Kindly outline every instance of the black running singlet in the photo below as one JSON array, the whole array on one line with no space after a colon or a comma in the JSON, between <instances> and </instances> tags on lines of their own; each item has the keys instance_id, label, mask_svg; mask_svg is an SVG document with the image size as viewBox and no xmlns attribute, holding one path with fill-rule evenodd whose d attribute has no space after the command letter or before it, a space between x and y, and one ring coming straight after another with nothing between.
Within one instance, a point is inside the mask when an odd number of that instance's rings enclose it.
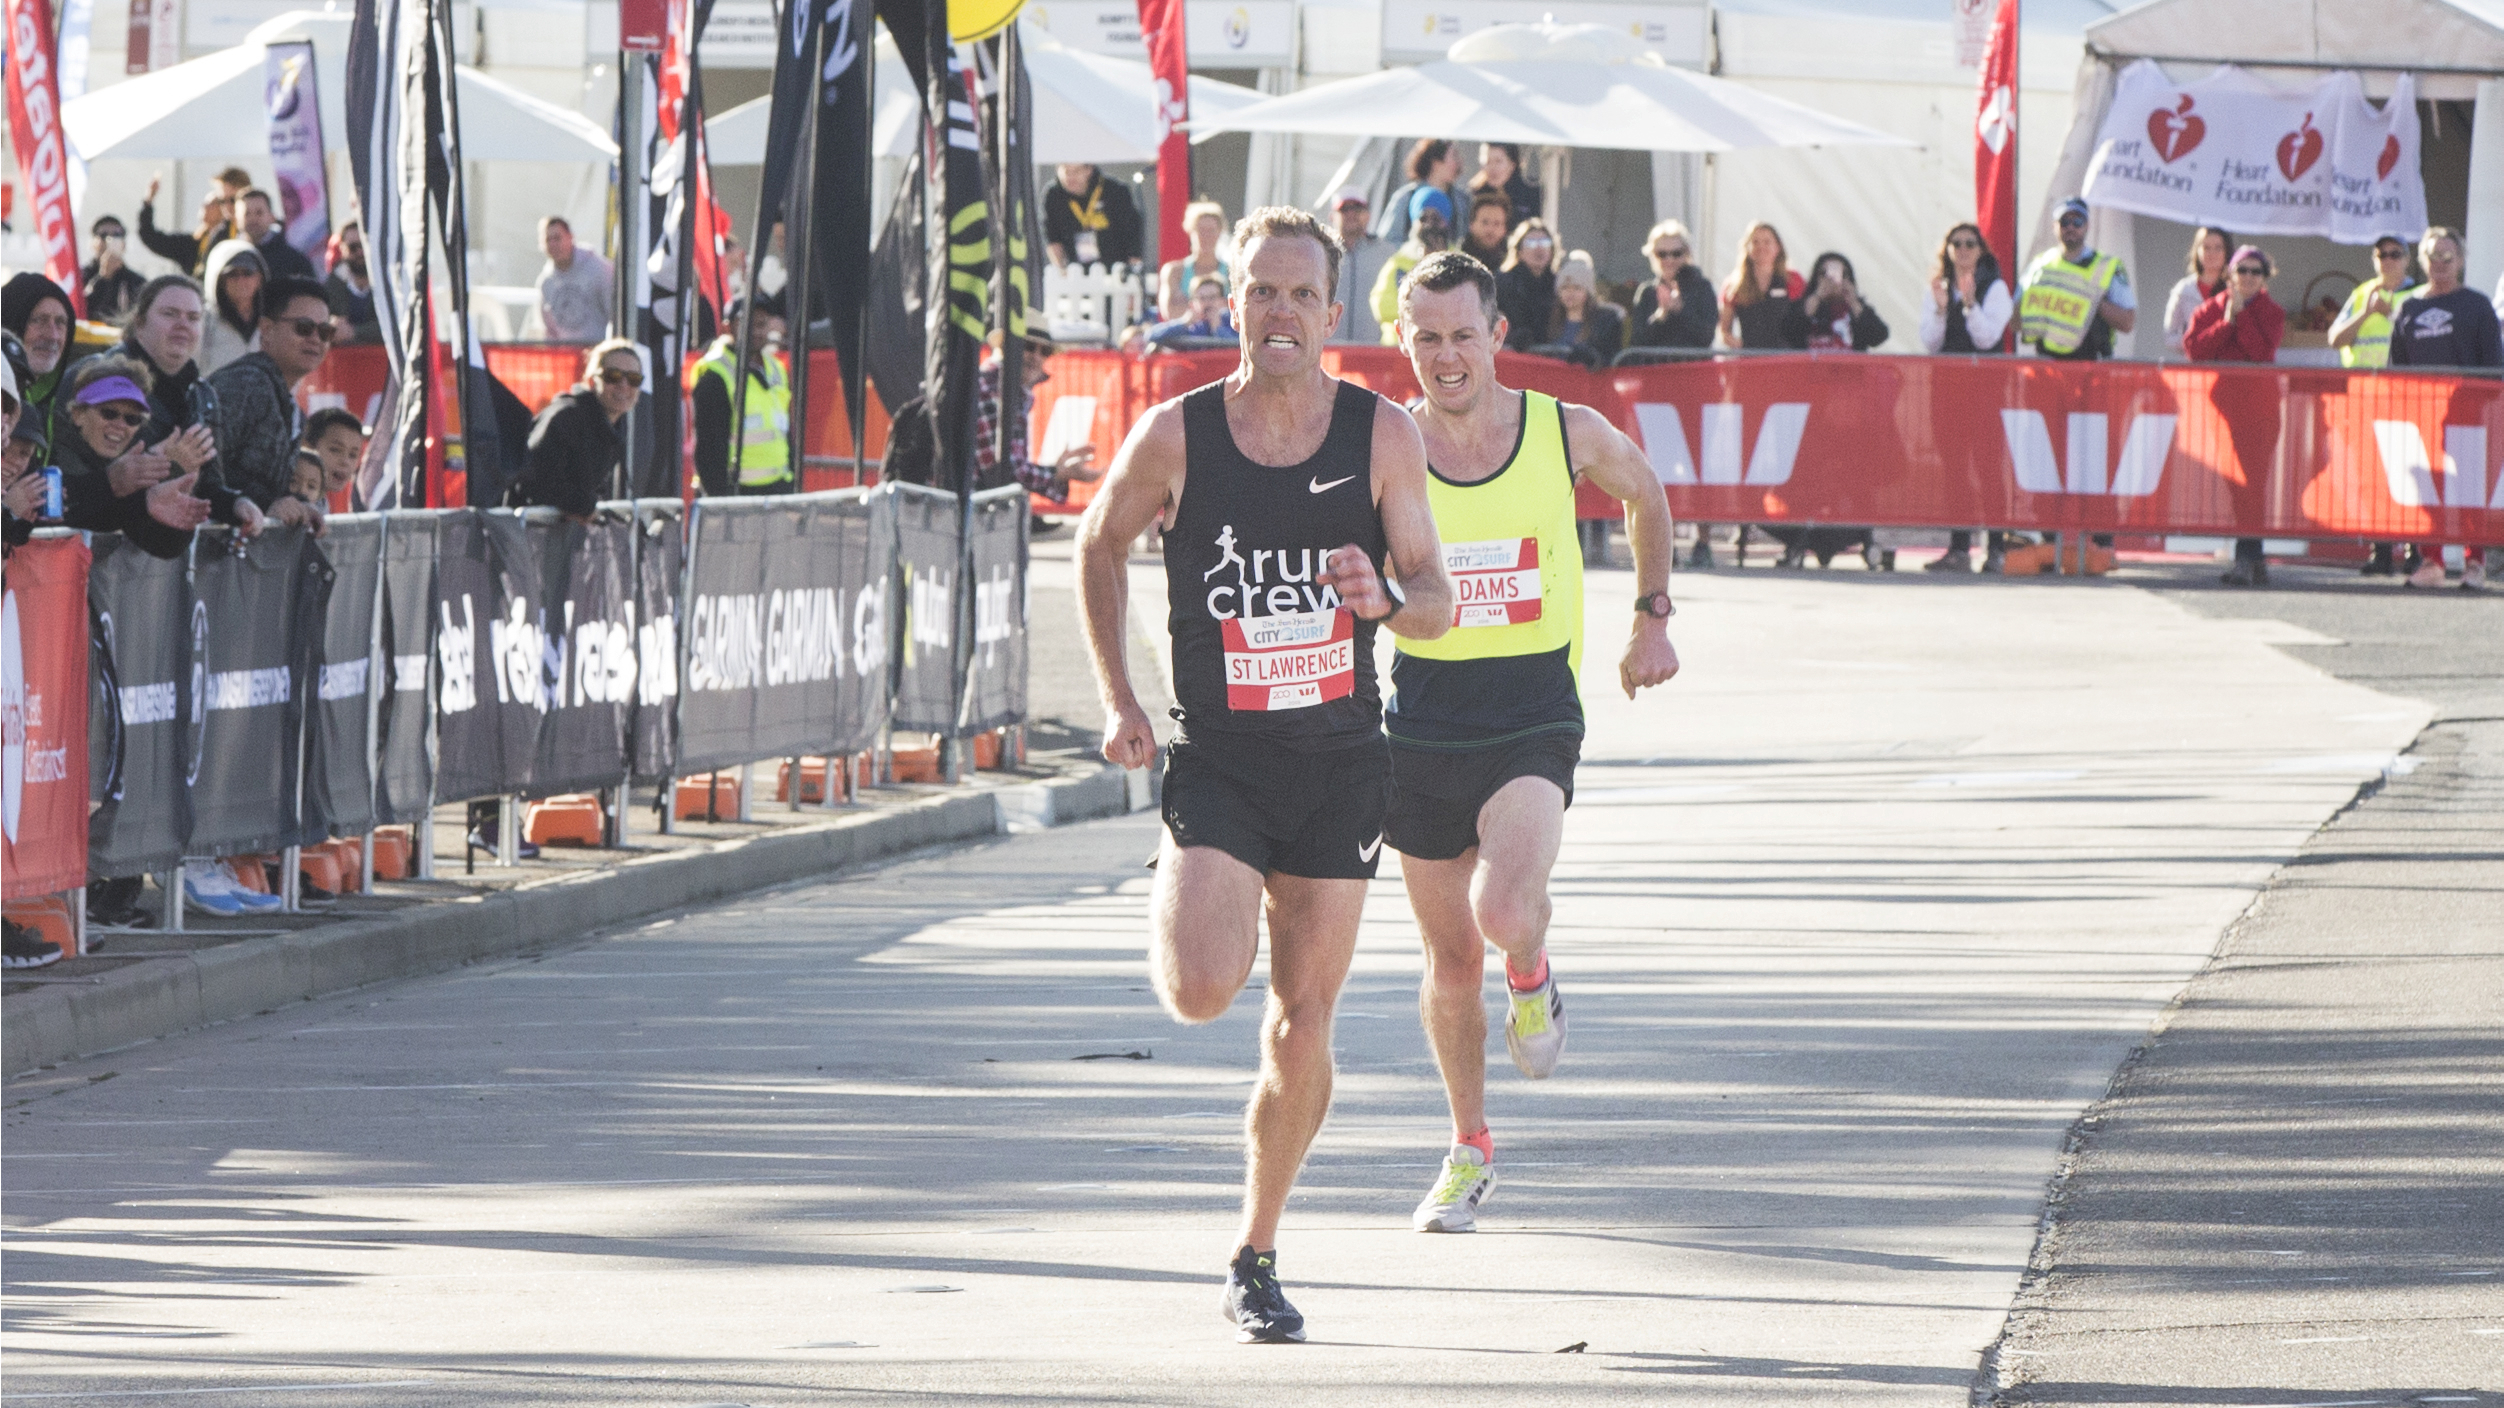
<instances>
[{"instance_id":1,"label":"black running singlet","mask_svg":"<svg viewBox=\"0 0 2504 1408\"><path fill-rule=\"evenodd\" d=\"M1244 457L1231 435L1222 382L1185 395L1186 476L1177 519L1164 537L1177 718L1188 738L1204 743L1239 737L1306 753L1344 747L1380 735L1380 694L1372 655L1376 623L1358 619L1318 577L1324 553L1354 543L1382 570L1388 546L1371 487L1370 450L1378 395L1351 383L1339 382L1327 436L1312 458L1291 467L1267 467Z\"/></svg>"}]
</instances>

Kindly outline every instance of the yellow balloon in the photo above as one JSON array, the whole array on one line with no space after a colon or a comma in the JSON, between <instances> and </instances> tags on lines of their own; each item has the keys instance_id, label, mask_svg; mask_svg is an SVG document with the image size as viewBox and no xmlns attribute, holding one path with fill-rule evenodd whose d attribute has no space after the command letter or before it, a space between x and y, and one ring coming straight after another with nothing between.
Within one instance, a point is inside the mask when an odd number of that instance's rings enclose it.
<instances>
[{"instance_id":1,"label":"yellow balloon","mask_svg":"<svg viewBox=\"0 0 2504 1408\"><path fill-rule=\"evenodd\" d=\"M1008 25L1019 13L1026 0L948 0L948 18L951 37L958 42L970 42L990 37Z\"/></svg>"}]
</instances>

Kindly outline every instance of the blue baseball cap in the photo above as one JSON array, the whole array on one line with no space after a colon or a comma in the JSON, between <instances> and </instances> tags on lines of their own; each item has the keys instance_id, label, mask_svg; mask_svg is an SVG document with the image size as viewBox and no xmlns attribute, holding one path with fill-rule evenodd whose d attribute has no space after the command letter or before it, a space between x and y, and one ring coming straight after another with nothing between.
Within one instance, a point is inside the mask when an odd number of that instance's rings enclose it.
<instances>
[{"instance_id":1,"label":"blue baseball cap","mask_svg":"<svg viewBox=\"0 0 2504 1408\"><path fill-rule=\"evenodd\" d=\"M1412 194L1409 204L1410 219L1414 222L1430 209L1439 210L1447 225L1454 222L1454 212L1451 200L1440 188L1425 185Z\"/></svg>"}]
</instances>

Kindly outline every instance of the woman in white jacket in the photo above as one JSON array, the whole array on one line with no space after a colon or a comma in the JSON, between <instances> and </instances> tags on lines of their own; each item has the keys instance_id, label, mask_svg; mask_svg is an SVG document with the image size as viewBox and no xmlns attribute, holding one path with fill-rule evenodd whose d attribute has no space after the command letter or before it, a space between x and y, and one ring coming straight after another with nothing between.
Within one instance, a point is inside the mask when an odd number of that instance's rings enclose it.
<instances>
[{"instance_id":1,"label":"woman in white jacket","mask_svg":"<svg viewBox=\"0 0 2504 1408\"><path fill-rule=\"evenodd\" d=\"M261 255L244 239L226 239L213 247L204 265L204 283L210 297L197 359L203 378L258 349L259 295L268 273Z\"/></svg>"},{"instance_id":2,"label":"woman in white jacket","mask_svg":"<svg viewBox=\"0 0 2504 1408\"><path fill-rule=\"evenodd\" d=\"M2229 253L2234 243L2225 231L2203 225L2195 230L2186 261L2187 275L2175 284L2169 296L2164 326L2167 356L2186 357L2185 339L2191 320L2201 304L2225 289Z\"/></svg>"},{"instance_id":3,"label":"woman in white jacket","mask_svg":"<svg viewBox=\"0 0 2504 1408\"><path fill-rule=\"evenodd\" d=\"M1937 272L1930 281L1929 298L1922 303L1918 332L1923 345L1932 354L1988 355L2000 353L2015 308L2012 294L1980 229L1970 222L1953 225L1940 246ZM1947 552L1924 568L1928 571L1970 572L1971 529L1952 529ZM2005 546L2004 535L1996 530L1989 535L1983 572L1998 572Z\"/></svg>"}]
</instances>

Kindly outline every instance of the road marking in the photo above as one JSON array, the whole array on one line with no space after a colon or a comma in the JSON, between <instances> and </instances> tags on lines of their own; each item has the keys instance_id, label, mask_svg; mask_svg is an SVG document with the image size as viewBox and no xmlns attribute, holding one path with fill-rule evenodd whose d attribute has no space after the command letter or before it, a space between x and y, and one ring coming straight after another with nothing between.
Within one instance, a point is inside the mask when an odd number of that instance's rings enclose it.
<instances>
[{"instance_id":1,"label":"road marking","mask_svg":"<svg viewBox=\"0 0 2504 1408\"><path fill-rule=\"evenodd\" d=\"M263 1385L203 1388L31 1393L11 1392L11 1399L104 1399L323 1391L346 1389L371 1389L422 1386L442 1381L431 1379L409 1379L393 1381L352 1381L331 1383Z\"/></svg>"},{"instance_id":2,"label":"road marking","mask_svg":"<svg viewBox=\"0 0 2504 1408\"><path fill-rule=\"evenodd\" d=\"M1910 785L1922 788L2006 787L2077 780L2086 776L2085 770L2012 770L1936 774L1918 779Z\"/></svg>"},{"instance_id":3,"label":"road marking","mask_svg":"<svg viewBox=\"0 0 2504 1408\"><path fill-rule=\"evenodd\" d=\"M2278 1342L2284 1345L2348 1343L2368 1342L2372 1337L2367 1336L2354 1336L2352 1337L2316 1337L2283 1339Z\"/></svg>"}]
</instances>

